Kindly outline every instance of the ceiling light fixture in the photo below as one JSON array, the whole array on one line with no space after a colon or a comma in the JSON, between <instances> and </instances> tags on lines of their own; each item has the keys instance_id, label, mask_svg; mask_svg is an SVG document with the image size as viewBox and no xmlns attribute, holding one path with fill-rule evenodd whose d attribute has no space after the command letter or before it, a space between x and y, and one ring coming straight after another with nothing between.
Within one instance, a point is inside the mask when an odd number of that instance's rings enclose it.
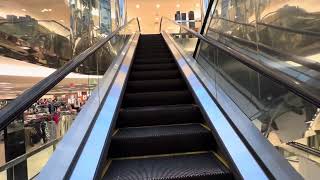
<instances>
[{"instance_id":1,"label":"ceiling light fixture","mask_svg":"<svg viewBox=\"0 0 320 180\"><path fill-rule=\"evenodd\" d=\"M180 4L177 4L176 7L179 8L180 8Z\"/></svg>"},{"instance_id":2,"label":"ceiling light fixture","mask_svg":"<svg viewBox=\"0 0 320 180\"><path fill-rule=\"evenodd\" d=\"M47 12L51 12L53 10L51 9L42 9L41 11L42 13Z\"/></svg>"},{"instance_id":3,"label":"ceiling light fixture","mask_svg":"<svg viewBox=\"0 0 320 180\"><path fill-rule=\"evenodd\" d=\"M160 4L156 4L156 8L160 8Z\"/></svg>"},{"instance_id":4,"label":"ceiling light fixture","mask_svg":"<svg viewBox=\"0 0 320 180\"><path fill-rule=\"evenodd\" d=\"M25 12L26 12L26 9L20 9Z\"/></svg>"},{"instance_id":5,"label":"ceiling light fixture","mask_svg":"<svg viewBox=\"0 0 320 180\"><path fill-rule=\"evenodd\" d=\"M136 4L136 8L140 8L140 5L138 4Z\"/></svg>"},{"instance_id":6,"label":"ceiling light fixture","mask_svg":"<svg viewBox=\"0 0 320 180\"><path fill-rule=\"evenodd\" d=\"M200 7L200 4L198 3L197 2L196 7Z\"/></svg>"}]
</instances>

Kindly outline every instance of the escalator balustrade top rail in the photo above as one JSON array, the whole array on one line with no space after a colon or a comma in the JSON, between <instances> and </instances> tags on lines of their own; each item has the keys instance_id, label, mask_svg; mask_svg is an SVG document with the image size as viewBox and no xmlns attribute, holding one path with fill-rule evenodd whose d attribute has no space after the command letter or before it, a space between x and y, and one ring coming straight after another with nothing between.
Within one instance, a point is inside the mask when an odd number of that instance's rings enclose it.
<instances>
[{"instance_id":1,"label":"escalator balustrade top rail","mask_svg":"<svg viewBox=\"0 0 320 180\"><path fill-rule=\"evenodd\" d=\"M303 83L297 82L297 80L292 77L286 75L282 72L278 70L265 66L255 59L246 55L227 46L215 40L211 39L210 40L204 36L197 32L182 24L180 24L166 17L162 17L160 23L160 33L162 30L162 23L164 19L173 23L180 27L199 39L199 41L203 41L208 44L212 46L216 47L229 54L242 63L246 65L264 75L270 78L276 82L286 87L296 94L318 107L320 107L320 93L311 90L305 86L303 86Z\"/></svg>"},{"instance_id":2,"label":"escalator balustrade top rail","mask_svg":"<svg viewBox=\"0 0 320 180\"><path fill-rule=\"evenodd\" d=\"M124 25L118 28L106 37L107 38L102 39L78 55L72 59L70 61L47 77L42 80L31 88L27 90L13 101L3 108L0 112L0 131L7 127L16 117L27 109L28 109L30 105L34 103L41 97L49 91L70 73L75 69L81 65L88 57L94 53L104 45L118 33L125 28L130 24L136 20L139 26L139 18L133 18L128 22Z\"/></svg>"},{"instance_id":3,"label":"escalator balustrade top rail","mask_svg":"<svg viewBox=\"0 0 320 180\"><path fill-rule=\"evenodd\" d=\"M287 144L291 146L301 150L305 152L309 153L318 157L320 157L320 150L312 148L306 145L296 142L288 142Z\"/></svg>"}]
</instances>

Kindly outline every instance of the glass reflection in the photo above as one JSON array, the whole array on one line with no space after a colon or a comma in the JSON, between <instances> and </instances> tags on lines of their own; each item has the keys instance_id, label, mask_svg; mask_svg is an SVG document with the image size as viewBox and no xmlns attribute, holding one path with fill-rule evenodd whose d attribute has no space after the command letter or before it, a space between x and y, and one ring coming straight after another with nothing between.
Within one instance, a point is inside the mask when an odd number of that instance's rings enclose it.
<instances>
[{"instance_id":1,"label":"glass reflection","mask_svg":"<svg viewBox=\"0 0 320 180\"><path fill-rule=\"evenodd\" d=\"M302 86L318 96L320 91L320 66L318 57L319 51L320 23L320 7L316 5L318 0L264 0L218 0L216 8L211 18L209 28L205 35L210 39L214 39L234 49L251 57L262 64L283 74L295 78L297 85ZM293 166L302 174L304 178L317 177L307 169L311 166L310 161L320 162L300 147L309 148L313 151L319 151L319 108L306 101L288 90L288 89L244 65L226 53L202 42L197 60L215 80L215 82L252 121L272 144L293 154L289 156L285 155L290 162L294 161ZM300 149L293 148L291 141L298 143ZM219 93L215 96L219 102ZM308 157L303 161L301 157Z\"/></svg>"},{"instance_id":2,"label":"glass reflection","mask_svg":"<svg viewBox=\"0 0 320 180\"><path fill-rule=\"evenodd\" d=\"M285 1L281 0L256 1L248 0L237 1L235 0L221 0L217 2L217 6L212 17L208 31L207 36L223 43L235 49L252 57L269 67L294 78L303 86L318 96L320 96L320 75L319 71L320 67L318 56L319 52L319 40L320 36L319 27L319 7L314 7L315 0L297 1L299 0L289 0Z\"/></svg>"}]
</instances>

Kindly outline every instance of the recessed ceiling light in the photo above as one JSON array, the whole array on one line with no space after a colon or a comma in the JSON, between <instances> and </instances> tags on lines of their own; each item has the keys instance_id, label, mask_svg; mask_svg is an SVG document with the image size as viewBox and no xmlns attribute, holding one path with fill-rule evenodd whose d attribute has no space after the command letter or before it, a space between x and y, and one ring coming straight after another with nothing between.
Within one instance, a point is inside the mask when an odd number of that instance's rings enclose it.
<instances>
[{"instance_id":1,"label":"recessed ceiling light","mask_svg":"<svg viewBox=\"0 0 320 180\"><path fill-rule=\"evenodd\" d=\"M198 3L197 2L196 7L200 7L200 4Z\"/></svg>"},{"instance_id":2,"label":"recessed ceiling light","mask_svg":"<svg viewBox=\"0 0 320 180\"><path fill-rule=\"evenodd\" d=\"M49 12L53 11L51 10L53 9L48 9Z\"/></svg>"},{"instance_id":3,"label":"recessed ceiling light","mask_svg":"<svg viewBox=\"0 0 320 180\"><path fill-rule=\"evenodd\" d=\"M64 22L64 20L59 20L60 22Z\"/></svg>"},{"instance_id":4,"label":"recessed ceiling light","mask_svg":"<svg viewBox=\"0 0 320 180\"><path fill-rule=\"evenodd\" d=\"M156 8L160 8L160 4L156 4Z\"/></svg>"},{"instance_id":5,"label":"recessed ceiling light","mask_svg":"<svg viewBox=\"0 0 320 180\"><path fill-rule=\"evenodd\" d=\"M176 7L179 8L180 8L180 4L177 4Z\"/></svg>"},{"instance_id":6,"label":"recessed ceiling light","mask_svg":"<svg viewBox=\"0 0 320 180\"><path fill-rule=\"evenodd\" d=\"M157 17L154 19L158 21L160 19Z\"/></svg>"},{"instance_id":7,"label":"recessed ceiling light","mask_svg":"<svg viewBox=\"0 0 320 180\"><path fill-rule=\"evenodd\" d=\"M140 8L140 5L138 4L136 4L136 8Z\"/></svg>"},{"instance_id":8,"label":"recessed ceiling light","mask_svg":"<svg viewBox=\"0 0 320 180\"><path fill-rule=\"evenodd\" d=\"M26 12L26 9L20 9L25 12Z\"/></svg>"},{"instance_id":9,"label":"recessed ceiling light","mask_svg":"<svg viewBox=\"0 0 320 180\"><path fill-rule=\"evenodd\" d=\"M0 82L0 85L9 85L13 83L4 82Z\"/></svg>"},{"instance_id":10,"label":"recessed ceiling light","mask_svg":"<svg viewBox=\"0 0 320 180\"><path fill-rule=\"evenodd\" d=\"M13 89L15 87L0 87L3 89Z\"/></svg>"}]
</instances>

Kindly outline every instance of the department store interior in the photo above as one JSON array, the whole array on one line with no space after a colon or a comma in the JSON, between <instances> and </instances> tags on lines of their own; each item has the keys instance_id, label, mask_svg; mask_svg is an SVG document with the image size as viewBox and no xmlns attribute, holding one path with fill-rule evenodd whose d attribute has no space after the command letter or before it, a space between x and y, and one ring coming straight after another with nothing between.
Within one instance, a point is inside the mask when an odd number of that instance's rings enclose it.
<instances>
[{"instance_id":1,"label":"department store interior","mask_svg":"<svg viewBox=\"0 0 320 180\"><path fill-rule=\"evenodd\" d=\"M0 179L8 180L41 179L171 179L300 179L317 180L320 175L320 4L317 0L80 0L0 0Z\"/></svg>"}]
</instances>

